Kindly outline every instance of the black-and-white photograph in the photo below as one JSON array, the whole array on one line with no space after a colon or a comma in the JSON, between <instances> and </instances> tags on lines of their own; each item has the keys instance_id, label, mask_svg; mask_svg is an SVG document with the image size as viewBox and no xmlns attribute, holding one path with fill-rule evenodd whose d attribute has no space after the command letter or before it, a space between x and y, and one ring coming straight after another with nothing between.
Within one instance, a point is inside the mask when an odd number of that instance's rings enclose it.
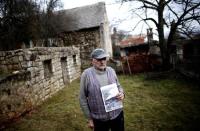
<instances>
[{"instance_id":1,"label":"black-and-white photograph","mask_svg":"<svg viewBox=\"0 0 200 131\"><path fill-rule=\"evenodd\" d=\"M104 104L106 112L112 111L123 107L122 102L118 100L117 99L116 97L119 92L117 87L116 83L111 84L106 86L101 87L101 91Z\"/></svg>"}]
</instances>

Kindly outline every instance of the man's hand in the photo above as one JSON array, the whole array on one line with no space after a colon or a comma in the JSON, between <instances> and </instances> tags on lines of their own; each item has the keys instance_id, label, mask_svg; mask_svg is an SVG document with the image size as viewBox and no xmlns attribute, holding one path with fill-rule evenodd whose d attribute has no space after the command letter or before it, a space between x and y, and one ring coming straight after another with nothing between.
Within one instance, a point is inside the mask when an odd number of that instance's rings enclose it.
<instances>
[{"instance_id":1,"label":"man's hand","mask_svg":"<svg viewBox=\"0 0 200 131\"><path fill-rule=\"evenodd\" d=\"M88 127L92 129L94 128L94 124L92 119L89 119L88 122Z\"/></svg>"},{"instance_id":2,"label":"man's hand","mask_svg":"<svg viewBox=\"0 0 200 131\"><path fill-rule=\"evenodd\" d=\"M121 92L115 97L119 100L123 100L124 98L124 94L125 93Z\"/></svg>"}]
</instances>

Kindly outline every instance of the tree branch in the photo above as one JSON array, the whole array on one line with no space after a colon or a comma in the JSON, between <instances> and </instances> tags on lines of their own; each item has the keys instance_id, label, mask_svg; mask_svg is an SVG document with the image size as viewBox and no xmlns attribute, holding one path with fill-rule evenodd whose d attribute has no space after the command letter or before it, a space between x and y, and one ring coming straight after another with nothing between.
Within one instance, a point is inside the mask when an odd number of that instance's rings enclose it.
<instances>
[{"instance_id":1,"label":"tree branch","mask_svg":"<svg viewBox=\"0 0 200 131\"><path fill-rule=\"evenodd\" d=\"M194 6L193 6L189 9L184 12L181 16L180 18L182 19L183 18L191 11L199 7L200 5L200 1L199 3Z\"/></svg>"},{"instance_id":2,"label":"tree branch","mask_svg":"<svg viewBox=\"0 0 200 131\"><path fill-rule=\"evenodd\" d=\"M143 20L141 20L138 22L137 23L132 30L133 32L136 28ZM149 25L148 24L148 26L149 26Z\"/></svg>"},{"instance_id":3,"label":"tree branch","mask_svg":"<svg viewBox=\"0 0 200 131\"><path fill-rule=\"evenodd\" d=\"M192 17L188 17L181 20L181 22L191 20L193 19L196 20L199 18L200 18L200 16L190 16Z\"/></svg>"},{"instance_id":4,"label":"tree branch","mask_svg":"<svg viewBox=\"0 0 200 131\"><path fill-rule=\"evenodd\" d=\"M145 0L137 0L140 1L146 4L150 5L155 8L159 7L155 4L149 1Z\"/></svg>"},{"instance_id":5,"label":"tree branch","mask_svg":"<svg viewBox=\"0 0 200 131\"><path fill-rule=\"evenodd\" d=\"M192 34L190 30L189 32L187 29L187 31L182 28L179 28L179 33L180 33L187 36L188 37L192 39L192 35L190 34Z\"/></svg>"},{"instance_id":6,"label":"tree branch","mask_svg":"<svg viewBox=\"0 0 200 131\"><path fill-rule=\"evenodd\" d=\"M165 2L164 5L165 6L169 4L172 0L169 0Z\"/></svg>"},{"instance_id":7,"label":"tree branch","mask_svg":"<svg viewBox=\"0 0 200 131\"><path fill-rule=\"evenodd\" d=\"M143 8L147 8L150 9L157 10L157 8L152 6L147 6L149 5L143 4L145 5L141 7Z\"/></svg>"},{"instance_id":8,"label":"tree branch","mask_svg":"<svg viewBox=\"0 0 200 131\"><path fill-rule=\"evenodd\" d=\"M158 24L156 20L152 18L147 18L142 20L147 21L149 20L153 22L156 26L157 28L158 26Z\"/></svg>"},{"instance_id":9,"label":"tree branch","mask_svg":"<svg viewBox=\"0 0 200 131\"><path fill-rule=\"evenodd\" d=\"M168 5L167 6L171 12L175 15L177 19L179 18L177 13Z\"/></svg>"}]
</instances>

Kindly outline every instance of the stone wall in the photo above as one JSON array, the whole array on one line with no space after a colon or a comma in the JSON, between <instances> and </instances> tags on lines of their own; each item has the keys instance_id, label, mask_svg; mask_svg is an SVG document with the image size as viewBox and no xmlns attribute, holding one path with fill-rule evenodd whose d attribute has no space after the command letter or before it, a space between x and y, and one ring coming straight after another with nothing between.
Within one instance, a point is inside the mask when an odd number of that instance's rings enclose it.
<instances>
[{"instance_id":1,"label":"stone wall","mask_svg":"<svg viewBox=\"0 0 200 131\"><path fill-rule=\"evenodd\" d=\"M100 47L103 48L101 44L100 43L100 32L99 28L89 28L91 29L78 30L80 31L72 32L67 32L63 34L64 45L66 46L70 45L74 45L80 48L81 66L83 70L89 66L90 66L90 54L94 48Z\"/></svg>"},{"instance_id":2,"label":"stone wall","mask_svg":"<svg viewBox=\"0 0 200 131\"><path fill-rule=\"evenodd\" d=\"M80 53L78 48L72 47L36 47L38 48L23 49L25 50L20 49L14 51L0 52L0 68L1 72L0 83L0 123L5 122L6 120L14 118L19 116L25 112L28 111L37 105L41 104L44 100L50 97L55 93L64 87L64 86L80 76L81 71L80 68L81 67L80 60Z\"/></svg>"}]
</instances>

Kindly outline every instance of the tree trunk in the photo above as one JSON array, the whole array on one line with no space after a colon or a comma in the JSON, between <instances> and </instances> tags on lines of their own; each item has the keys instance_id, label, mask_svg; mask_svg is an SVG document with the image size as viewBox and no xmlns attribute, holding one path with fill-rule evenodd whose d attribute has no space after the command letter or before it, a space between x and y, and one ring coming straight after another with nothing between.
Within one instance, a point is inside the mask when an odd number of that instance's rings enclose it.
<instances>
[{"instance_id":1,"label":"tree trunk","mask_svg":"<svg viewBox=\"0 0 200 131\"><path fill-rule=\"evenodd\" d=\"M170 67L170 62L168 48L167 44L164 38L164 22L163 18L164 6L164 0L161 0L158 7L158 25L157 25L159 37L159 44L161 53L162 63L162 69L165 70L169 69Z\"/></svg>"}]
</instances>

